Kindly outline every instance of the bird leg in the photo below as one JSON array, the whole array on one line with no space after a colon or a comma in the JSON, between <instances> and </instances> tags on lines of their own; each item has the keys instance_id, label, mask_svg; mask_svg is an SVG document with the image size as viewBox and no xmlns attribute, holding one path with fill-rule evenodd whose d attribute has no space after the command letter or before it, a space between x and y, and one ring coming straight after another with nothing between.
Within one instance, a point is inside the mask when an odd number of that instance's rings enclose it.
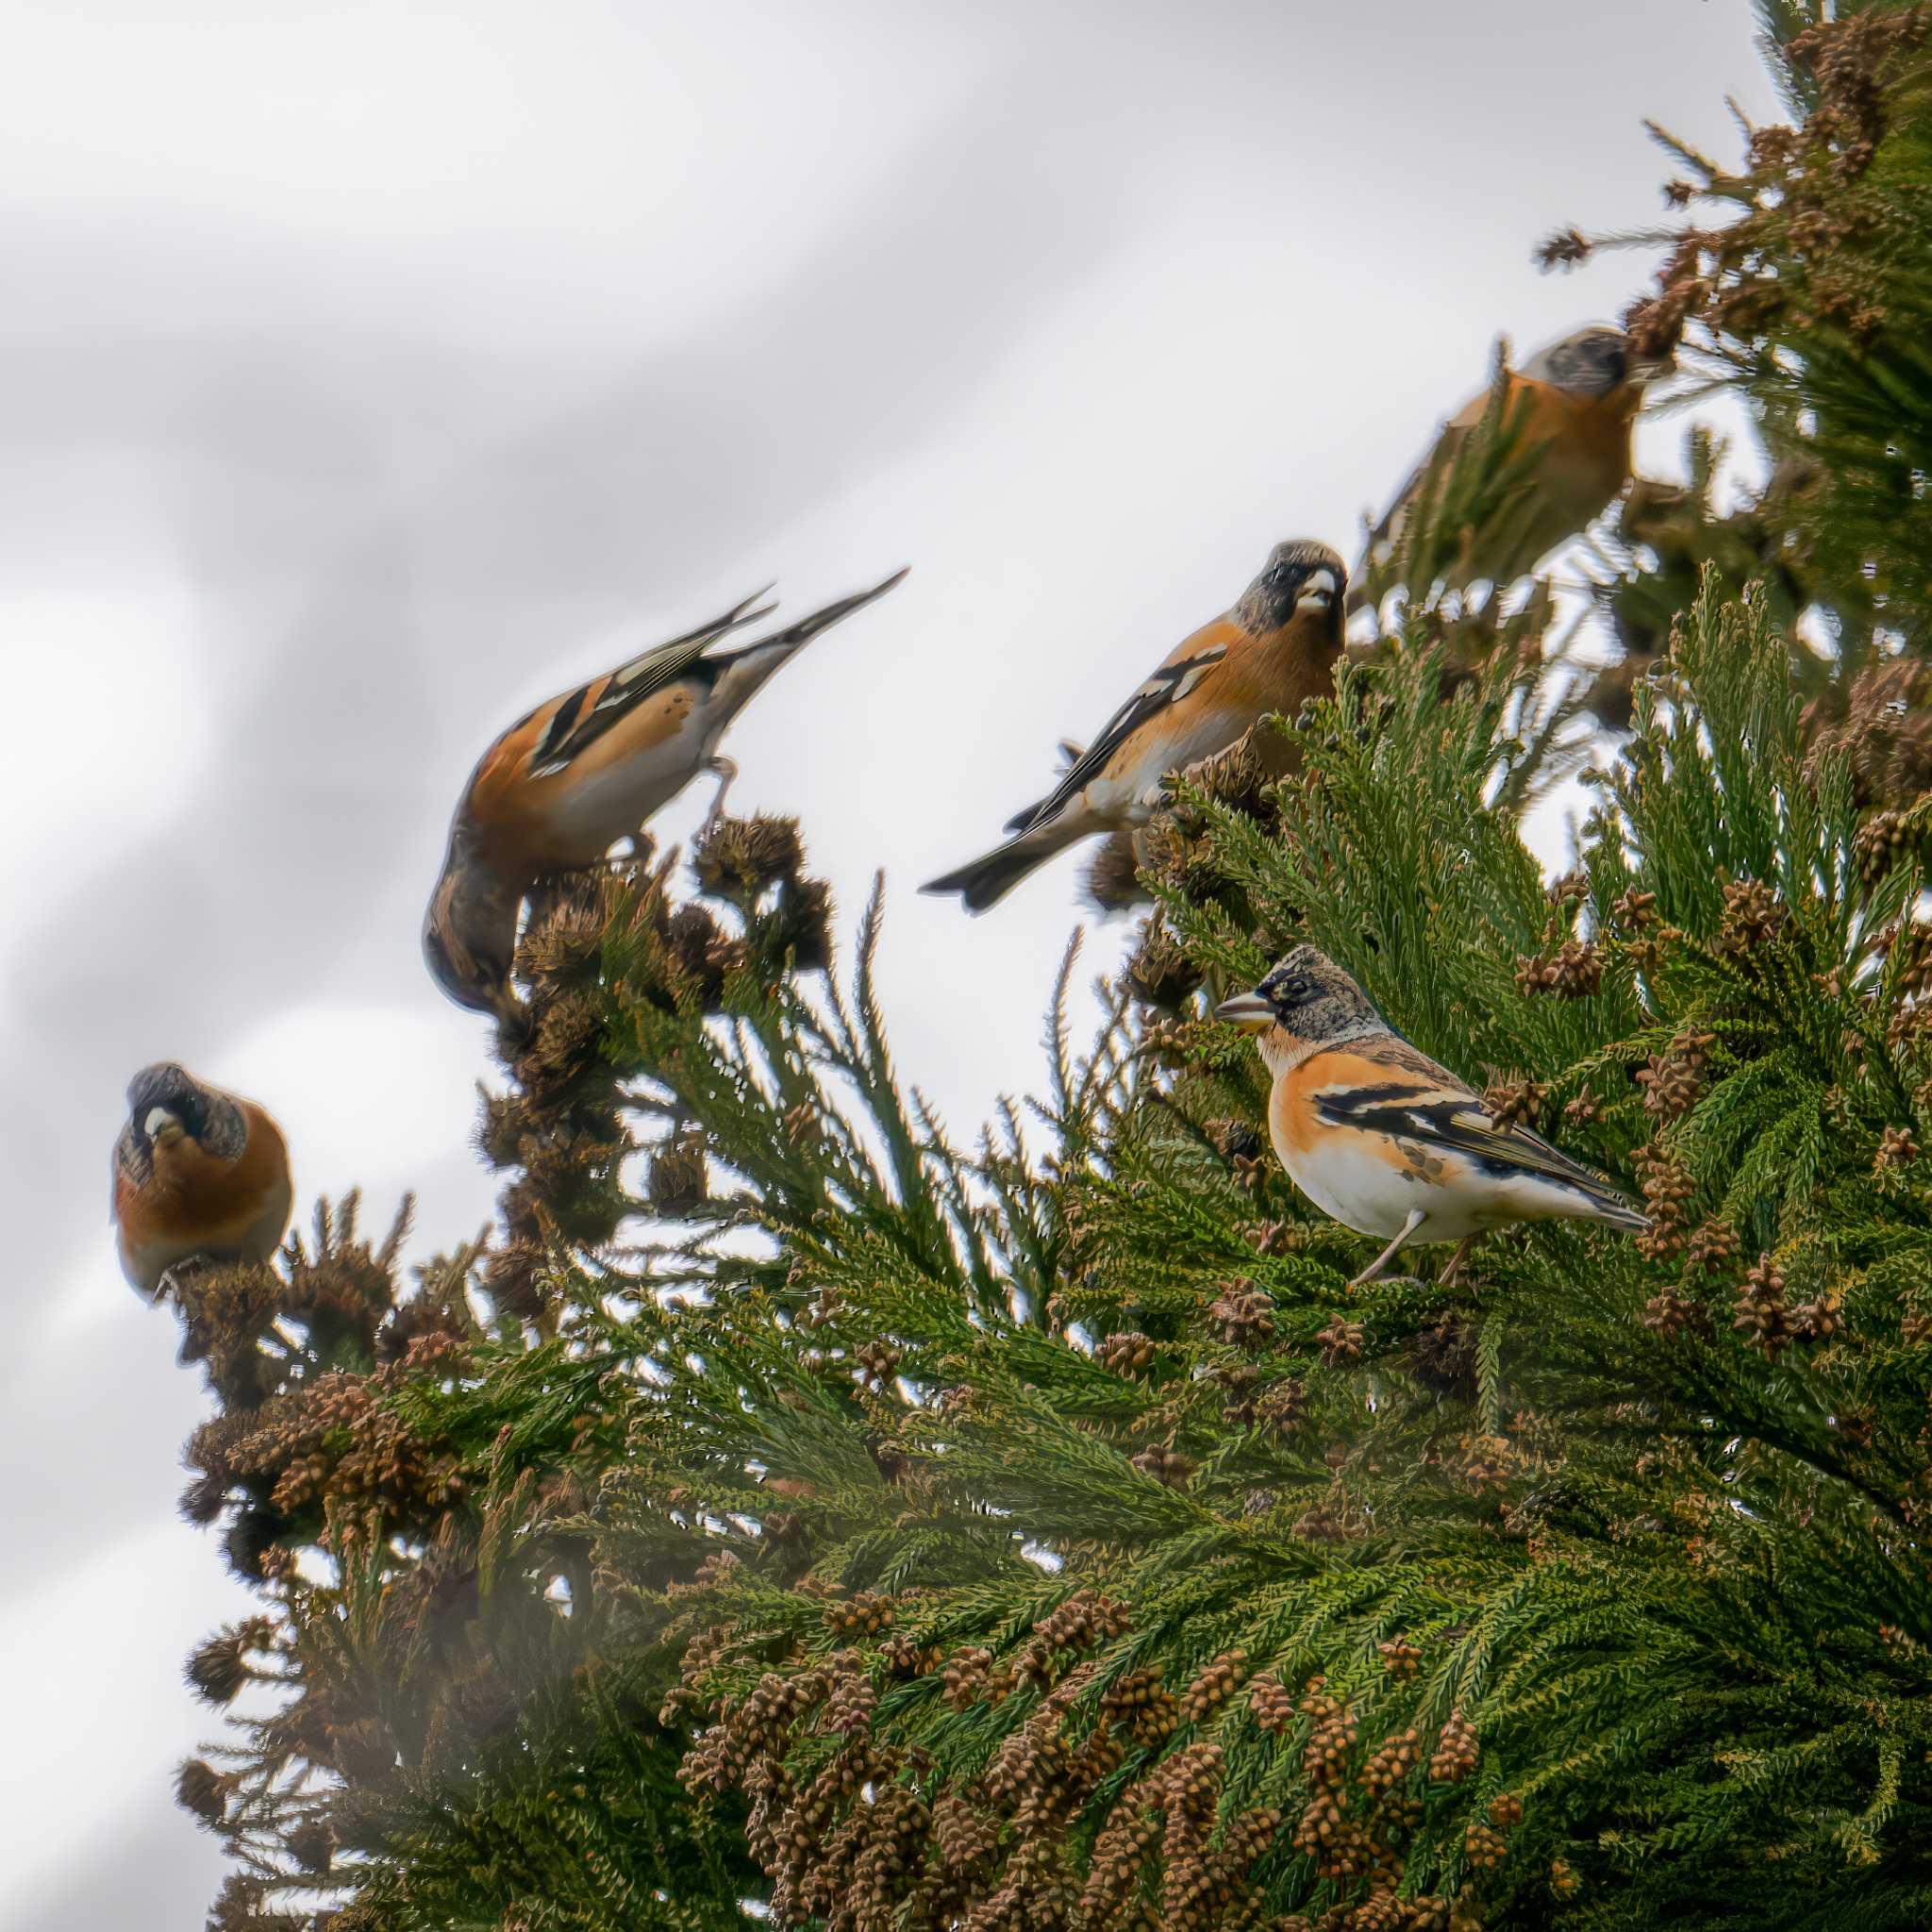
<instances>
[{"instance_id":1,"label":"bird leg","mask_svg":"<svg viewBox=\"0 0 1932 1932\"><path fill-rule=\"evenodd\" d=\"M720 818L726 791L738 774L739 769L734 761L721 755L714 755L703 768L716 775L719 781L715 794L701 829L707 829Z\"/></svg>"},{"instance_id":2,"label":"bird leg","mask_svg":"<svg viewBox=\"0 0 1932 1932\"><path fill-rule=\"evenodd\" d=\"M1352 1290L1376 1279L1397 1253L1413 1235L1425 1217L1424 1208L1411 1209L1403 1226L1394 1238L1368 1267L1347 1284Z\"/></svg>"},{"instance_id":3,"label":"bird leg","mask_svg":"<svg viewBox=\"0 0 1932 1932\"><path fill-rule=\"evenodd\" d=\"M1473 1232L1462 1240L1457 1245L1438 1281L1438 1287L1445 1287L1451 1284L1463 1259L1478 1237L1478 1232Z\"/></svg>"},{"instance_id":4,"label":"bird leg","mask_svg":"<svg viewBox=\"0 0 1932 1932\"><path fill-rule=\"evenodd\" d=\"M182 1291L199 1275L209 1270L213 1264L208 1256L198 1251L182 1257L162 1273L153 1295L153 1303L158 1306L173 1296L179 1304Z\"/></svg>"}]
</instances>

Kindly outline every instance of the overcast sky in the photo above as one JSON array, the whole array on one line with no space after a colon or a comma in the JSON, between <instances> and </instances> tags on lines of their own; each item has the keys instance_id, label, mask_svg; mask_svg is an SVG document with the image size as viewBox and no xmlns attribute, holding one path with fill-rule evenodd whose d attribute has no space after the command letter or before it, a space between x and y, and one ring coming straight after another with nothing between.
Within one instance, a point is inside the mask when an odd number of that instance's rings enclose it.
<instances>
[{"instance_id":1,"label":"overcast sky","mask_svg":"<svg viewBox=\"0 0 1932 1932\"><path fill-rule=\"evenodd\" d=\"M243 1602L208 1534L175 1518L179 1447L206 1407L167 1315L144 1309L118 1277L107 1221L107 1161L130 1072L167 1056L264 1101L288 1128L302 1201L360 1182L376 1216L414 1187L425 1242L454 1243L487 1217L494 1189L468 1150L488 1029L441 1000L420 965L417 927L456 791L481 745L524 708L775 578L791 611L912 564L904 588L812 646L741 721L735 806L797 811L849 924L879 865L891 890L880 979L900 1066L968 1134L998 1093L1037 1080L1041 1008L1075 907L1076 862L1062 859L977 923L912 889L976 851L1177 638L1231 601L1276 539L1315 535L1343 549L1508 333L1524 349L1618 309L1649 263L1616 258L1563 280L1538 275L1530 250L1552 226L1648 221L1669 164L1641 135L1645 113L1729 156L1725 92L1770 116L1746 0L1128 4L1130 0L804 0L497 4L11 0L0 79L0 632L11 698L0 831L11 1345L0 1369L9 1568L0 1578L10 1747L0 1769L8 1928L194 1927L220 1876L218 1850L170 1800L172 1765L219 1724L180 1685L184 1654ZM1647 467L1673 466L1682 422L1644 429ZM665 815L681 835L703 809L701 790ZM1096 935L1091 965L1118 957L1119 927Z\"/></svg>"}]
</instances>

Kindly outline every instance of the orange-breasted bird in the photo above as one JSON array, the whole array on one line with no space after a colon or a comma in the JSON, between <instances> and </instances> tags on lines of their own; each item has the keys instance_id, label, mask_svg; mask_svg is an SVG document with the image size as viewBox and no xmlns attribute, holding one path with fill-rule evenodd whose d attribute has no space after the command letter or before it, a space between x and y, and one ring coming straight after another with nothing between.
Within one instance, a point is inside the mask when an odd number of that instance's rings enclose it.
<instances>
[{"instance_id":1,"label":"orange-breasted bird","mask_svg":"<svg viewBox=\"0 0 1932 1932\"><path fill-rule=\"evenodd\" d=\"M141 1070L127 1088L128 1116L112 1151L112 1206L120 1261L131 1285L149 1299L157 1297L170 1270L192 1258L267 1260L276 1251L289 1219L292 1195L287 1147L279 1126L258 1104L198 1081L178 1065L162 1061Z\"/></svg>"},{"instance_id":2,"label":"orange-breasted bird","mask_svg":"<svg viewBox=\"0 0 1932 1932\"><path fill-rule=\"evenodd\" d=\"M1632 428L1648 385L1672 367L1668 360L1639 356L1627 336L1613 327L1593 325L1543 348L1516 369L1506 369L1498 424L1508 443L1508 475L1477 526L1454 533L1462 549L1454 565L1457 583L1490 580L1501 590L1583 529L1620 493L1632 475ZM1473 397L1442 426L1427 458L1413 472L1370 535L1349 608L1363 604L1375 573L1396 557L1426 479L1445 477L1491 408L1492 391L1487 388ZM1418 597L1429 587L1411 585Z\"/></svg>"},{"instance_id":3,"label":"orange-breasted bird","mask_svg":"<svg viewBox=\"0 0 1932 1932\"><path fill-rule=\"evenodd\" d=\"M907 574L903 569L871 590L843 598L764 638L711 655L710 647L774 608L750 597L722 615L535 708L494 740L474 769L454 815L444 863L425 915L424 947L431 974L454 1002L475 1010L504 1013L520 908L525 894L541 878L595 864L617 841L634 833L703 771L720 779L708 818L716 818L736 768L716 747L734 718L780 666L817 635L893 588Z\"/></svg>"},{"instance_id":4,"label":"orange-breasted bird","mask_svg":"<svg viewBox=\"0 0 1932 1932\"><path fill-rule=\"evenodd\" d=\"M1159 805L1162 777L1226 749L1271 711L1293 715L1307 699L1329 691L1341 648L1345 567L1337 553L1316 541L1295 541L1275 545L1264 568L1231 608L1182 641L1116 712L1084 751L1066 744L1069 764L1049 794L1008 822L1008 840L974 861L922 887L928 893L958 893L970 913L986 910L1039 865L1090 834L1128 830L1146 824Z\"/></svg>"},{"instance_id":5,"label":"orange-breasted bird","mask_svg":"<svg viewBox=\"0 0 1932 1932\"><path fill-rule=\"evenodd\" d=\"M1353 978L1310 944L1291 950L1251 992L1220 1003L1216 1016L1256 1035L1273 1079L1268 1120L1274 1150L1295 1185L1322 1210L1346 1226L1389 1243L1350 1286L1371 1281L1407 1242L1459 1242L1441 1280L1449 1281L1476 1237L1498 1226L1529 1220L1574 1217L1641 1233L1649 1221L1607 1183L1525 1128L1498 1121L1472 1088L1392 1031Z\"/></svg>"}]
</instances>

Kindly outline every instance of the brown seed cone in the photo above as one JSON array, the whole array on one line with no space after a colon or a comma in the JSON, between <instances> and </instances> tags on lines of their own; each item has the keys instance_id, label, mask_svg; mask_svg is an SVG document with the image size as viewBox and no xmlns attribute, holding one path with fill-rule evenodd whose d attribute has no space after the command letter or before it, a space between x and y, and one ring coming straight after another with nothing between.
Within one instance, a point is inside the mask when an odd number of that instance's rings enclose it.
<instances>
[{"instance_id":1,"label":"brown seed cone","mask_svg":"<svg viewBox=\"0 0 1932 1932\"><path fill-rule=\"evenodd\" d=\"M1307 1420L1307 1401L1306 1390L1299 1378L1290 1377L1274 1384L1258 1400L1256 1407L1257 1420L1275 1434L1286 1437L1295 1434Z\"/></svg>"},{"instance_id":2,"label":"brown seed cone","mask_svg":"<svg viewBox=\"0 0 1932 1932\"><path fill-rule=\"evenodd\" d=\"M1223 1282L1216 1299L1208 1306L1208 1316L1223 1341L1233 1347L1257 1346L1274 1334L1273 1300L1245 1278Z\"/></svg>"},{"instance_id":3,"label":"brown seed cone","mask_svg":"<svg viewBox=\"0 0 1932 1932\"><path fill-rule=\"evenodd\" d=\"M1108 1335L1101 1340L1095 1350L1095 1358L1107 1369L1118 1375L1132 1376L1144 1372L1155 1361L1155 1345L1149 1337L1139 1331L1126 1331Z\"/></svg>"},{"instance_id":4,"label":"brown seed cone","mask_svg":"<svg viewBox=\"0 0 1932 1932\"><path fill-rule=\"evenodd\" d=\"M1485 1089L1483 1102L1500 1125L1524 1124L1534 1128L1541 1124L1548 1104L1548 1088L1527 1075L1518 1074L1506 1079L1492 1080Z\"/></svg>"},{"instance_id":5,"label":"brown seed cone","mask_svg":"<svg viewBox=\"0 0 1932 1932\"><path fill-rule=\"evenodd\" d=\"M1444 1723L1428 1766L1428 1774L1432 1782L1460 1783L1474 1771L1479 1757L1479 1742L1473 1728L1457 1709Z\"/></svg>"},{"instance_id":6,"label":"brown seed cone","mask_svg":"<svg viewBox=\"0 0 1932 1932\"><path fill-rule=\"evenodd\" d=\"M176 1802L198 1818L205 1825L215 1826L224 1820L231 1782L201 1758L189 1758L177 1770L175 1784Z\"/></svg>"},{"instance_id":7,"label":"brown seed cone","mask_svg":"<svg viewBox=\"0 0 1932 1932\"><path fill-rule=\"evenodd\" d=\"M1777 900L1773 888L1757 880L1732 881L1724 887L1724 910L1716 941L1717 950L1741 961L1782 932L1789 922L1789 910Z\"/></svg>"},{"instance_id":8,"label":"brown seed cone","mask_svg":"<svg viewBox=\"0 0 1932 1932\"><path fill-rule=\"evenodd\" d=\"M1138 997L1149 1006L1170 1011L1178 1010L1202 981L1202 971L1183 951L1158 909L1145 920L1138 945L1126 962L1124 972Z\"/></svg>"},{"instance_id":9,"label":"brown seed cone","mask_svg":"<svg viewBox=\"0 0 1932 1932\"><path fill-rule=\"evenodd\" d=\"M1526 994L1546 993L1568 999L1593 996L1601 988L1602 956L1593 942L1575 940L1564 941L1556 954L1547 958L1525 956L1519 958L1515 976L1518 991Z\"/></svg>"},{"instance_id":10,"label":"brown seed cone","mask_svg":"<svg viewBox=\"0 0 1932 1932\"><path fill-rule=\"evenodd\" d=\"M1656 909L1656 894L1633 888L1627 890L1613 902L1610 911L1611 924L1626 932L1635 933L1646 930L1659 923Z\"/></svg>"},{"instance_id":11,"label":"brown seed cone","mask_svg":"<svg viewBox=\"0 0 1932 1932\"><path fill-rule=\"evenodd\" d=\"M1185 1488L1199 1466L1193 1458L1163 1445L1154 1445L1130 1457L1132 1465L1156 1481L1172 1488Z\"/></svg>"},{"instance_id":12,"label":"brown seed cone","mask_svg":"<svg viewBox=\"0 0 1932 1932\"><path fill-rule=\"evenodd\" d=\"M653 1213L667 1220L686 1217L707 1199L708 1189L706 1140L701 1128L688 1127L659 1142L651 1154L645 1174L644 1197Z\"/></svg>"},{"instance_id":13,"label":"brown seed cone","mask_svg":"<svg viewBox=\"0 0 1932 1932\"><path fill-rule=\"evenodd\" d=\"M1324 1326L1316 1339L1322 1349L1324 1361L1331 1367L1355 1360L1361 1356L1365 1340L1365 1329L1361 1324L1351 1323L1338 1314Z\"/></svg>"},{"instance_id":14,"label":"brown seed cone","mask_svg":"<svg viewBox=\"0 0 1932 1932\"><path fill-rule=\"evenodd\" d=\"M1646 1305L1642 1319L1643 1325L1666 1339L1689 1333L1707 1339L1713 1331L1709 1313L1702 1305L1688 1299L1674 1290L1665 1289L1652 1296Z\"/></svg>"},{"instance_id":15,"label":"brown seed cone","mask_svg":"<svg viewBox=\"0 0 1932 1932\"><path fill-rule=\"evenodd\" d=\"M1183 1693L1179 1701L1181 1716L1185 1722L1198 1723L1212 1713L1237 1690L1247 1676L1247 1653L1237 1649L1219 1655L1204 1668Z\"/></svg>"}]
</instances>

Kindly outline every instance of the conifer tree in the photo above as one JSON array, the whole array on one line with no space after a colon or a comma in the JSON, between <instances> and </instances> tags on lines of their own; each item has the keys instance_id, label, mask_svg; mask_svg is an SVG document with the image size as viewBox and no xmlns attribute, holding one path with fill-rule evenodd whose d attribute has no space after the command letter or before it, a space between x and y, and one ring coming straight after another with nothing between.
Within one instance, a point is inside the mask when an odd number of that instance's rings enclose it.
<instances>
[{"instance_id":1,"label":"conifer tree","mask_svg":"<svg viewBox=\"0 0 1932 1932\"><path fill-rule=\"evenodd\" d=\"M873 983L882 894L836 961L829 899L789 821L721 821L682 865L646 850L532 907L478 1144L506 1178L500 1228L397 1279L402 1224L372 1242L346 1201L271 1267L208 1268L180 1286L186 1357L204 1365L219 1411L191 1442L190 1514L214 1524L263 1607L191 1659L190 1682L233 1719L179 1790L236 1861L210 1924L369 1932L719 1927L745 1920L854 1932L1702 1926L1901 1928L1932 1923L1932 931L1921 915L1932 810L1924 508L1927 8L1841 5L1829 22L1767 9L1795 121L1751 134L1739 170L1684 158L1734 221L1686 229L1631 322L1754 402L1777 467L1761 500L1716 516L1707 448L1687 491L1635 491L1601 538L1605 598L1630 655L1618 691L1562 690L1538 647L1548 603L1491 623L1418 581L1404 629L1295 721L1296 775L1268 784L1246 747L1188 775L1146 844L1157 906L1084 1050L1063 1018L1076 951L1053 991L1041 1095L963 1143L894 1068ZM1299 1199L1267 1146L1264 1070L1199 991L1247 984L1304 938L1336 957L1410 1039L1647 1202L1645 1237L1555 1223L1492 1235L1445 1289L1437 1263L1350 1291L1369 1247ZM1521 832L1524 803L1569 759L1584 695L1629 729L1600 773L1574 872L1546 883ZM1474 514L1481 478L1441 491L1442 515Z\"/></svg>"}]
</instances>

